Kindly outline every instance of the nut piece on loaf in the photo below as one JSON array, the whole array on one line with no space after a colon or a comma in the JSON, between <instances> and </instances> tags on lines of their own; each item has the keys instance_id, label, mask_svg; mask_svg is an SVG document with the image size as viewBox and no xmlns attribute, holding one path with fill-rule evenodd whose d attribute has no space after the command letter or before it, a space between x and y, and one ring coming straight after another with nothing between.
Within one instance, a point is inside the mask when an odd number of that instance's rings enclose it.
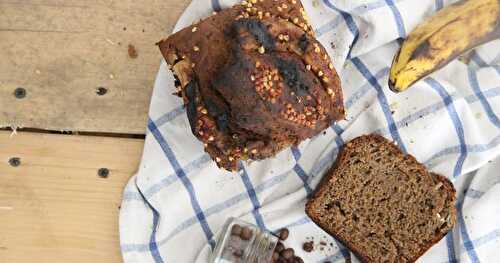
<instances>
[{"instance_id":1,"label":"nut piece on loaf","mask_svg":"<svg viewBox=\"0 0 500 263\"><path fill-rule=\"evenodd\" d=\"M220 167L230 170L237 170L239 160L252 159L256 160L270 157L288 146L296 144L319 133L337 120L343 119L344 115L343 101L339 78L325 50L316 39L300 1L282 0L247 1L222 11L159 42L160 49L176 78L176 93L183 98L193 134L204 143L205 149Z\"/></svg>"},{"instance_id":2,"label":"nut piece on loaf","mask_svg":"<svg viewBox=\"0 0 500 263\"><path fill-rule=\"evenodd\" d=\"M334 166L323 179L313 197L306 205L306 212L316 224L350 248L363 262L414 262L434 244L444 237L453 226L456 220L455 200L455 191L450 181L442 176L431 173L413 157L403 153L389 141L378 135L360 136L348 143L341 152Z\"/></svg>"}]
</instances>

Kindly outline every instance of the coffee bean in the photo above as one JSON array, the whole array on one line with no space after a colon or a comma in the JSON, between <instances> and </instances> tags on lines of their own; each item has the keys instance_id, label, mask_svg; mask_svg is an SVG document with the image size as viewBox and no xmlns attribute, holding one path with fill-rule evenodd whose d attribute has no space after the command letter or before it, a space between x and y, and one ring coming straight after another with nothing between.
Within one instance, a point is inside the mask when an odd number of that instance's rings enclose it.
<instances>
[{"instance_id":1,"label":"coffee bean","mask_svg":"<svg viewBox=\"0 0 500 263\"><path fill-rule=\"evenodd\" d=\"M243 250L237 249L239 250L235 250L233 253L234 256L238 258L241 258L243 255Z\"/></svg>"},{"instance_id":2,"label":"coffee bean","mask_svg":"<svg viewBox=\"0 0 500 263\"><path fill-rule=\"evenodd\" d=\"M281 230L279 235L279 239L283 241L287 239L289 235L289 230L286 228L285 228Z\"/></svg>"},{"instance_id":3,"label":"coffee bean","mask_svg":"<svg viewBox=\"0 0 500 263\"><path fill-rule=\"evenodd\" d=\"M283 258L289 260L287 259L292 259L294 255L294 251L293 248L287 248L282 251L281 252L280 254Z\"/></svg>"},{"instance_id":4,"label":"coffee bean","mask_svg":"<svg viewBox=\"0 0 500 263\"><path fill-rule=\"evenodd\" d=\"M313 251L314 247L313 241L308 241L310 242L305 242L303 245L303 249L304 251L309 252Z\"/></svg>"},{"instance_id":5,"label":"coffee bean","mask_svg":"<svg viewBox=\"0 0 500 263\"><path fill-rule=\"evenodd\" d=\"M242 231L242 227L240 225L236 224L232 226L231 231L231 235L238 236L240 236Z\"/></svg>"},{"instance_id":6,"label":"coffee bean","mask_svg":"<svg viewBox=\"0 0 500 263\"><path fill-rule=\"evenodd\" d=\"M293 263L304 263L303 259L297 256L295 256L293 260Z\"/></svg>"},{"instance_id":7,"label":"coffee bean","mask_svg":"<svg viewBox=\"0 0 500 263\"><path fill-rule=\"evenodd\" d=\"M279 242L278 243L276 246L275 251L279 253L283 250L284 250L284 246L283 243Z\"/></svg>"},{"instance_id":8,"label":"coffee bean","mask_svg":"<svg viewBox=\"0 0 500 263\"><path fill-rule=\"evenodd\" d=\"M246 241L251 239L253 235L253 231L248 227L243 227L243 228L240 235L241 239L246 240Z\"/></svg>"}]
</instances>

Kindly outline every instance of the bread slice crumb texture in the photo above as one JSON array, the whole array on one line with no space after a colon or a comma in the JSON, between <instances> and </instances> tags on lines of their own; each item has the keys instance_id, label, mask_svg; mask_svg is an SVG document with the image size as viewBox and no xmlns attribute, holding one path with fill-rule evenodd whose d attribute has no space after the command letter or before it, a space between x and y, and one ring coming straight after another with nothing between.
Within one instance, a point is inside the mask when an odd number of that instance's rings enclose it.
<instances>
[{"instance_id":1,"label":"bread slice crumb texture","mask_svg":"<svg viewBox=\"0 0 500 263\"><path fill-rule=\"evenodd\" d=\"M445 177L431 173L413 157L403 153L389 141L379 135L369 135L356 138L345 146L338 158L336 163L323 180L314 196L306 205L306 212L316 224L341 241L355 253L364 262L413 262L449 231L455 222L455 191L452 185Z\"/></svg>"}]
</instances>

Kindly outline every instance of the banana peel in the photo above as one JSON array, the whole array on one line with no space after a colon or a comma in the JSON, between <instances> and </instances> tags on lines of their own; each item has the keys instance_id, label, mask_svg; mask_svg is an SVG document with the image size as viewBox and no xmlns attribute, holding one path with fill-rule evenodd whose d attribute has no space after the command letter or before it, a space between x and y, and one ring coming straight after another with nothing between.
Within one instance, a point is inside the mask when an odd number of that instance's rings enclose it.
<instances>
[{"instance_id":1,"label":"banana peel","mask_svg":"<svg viewBox=\"0 0 500 263\"><path fill-rule=\"evenodd\" d=\"M448 64L452 60L471 49L477 46L500 37L500 0L465 0L448 6L427 19L410 33L393 60L389 76L389 88L395 92L401 92L407 89L416 82Z\"/></svg>"}]
</instances>

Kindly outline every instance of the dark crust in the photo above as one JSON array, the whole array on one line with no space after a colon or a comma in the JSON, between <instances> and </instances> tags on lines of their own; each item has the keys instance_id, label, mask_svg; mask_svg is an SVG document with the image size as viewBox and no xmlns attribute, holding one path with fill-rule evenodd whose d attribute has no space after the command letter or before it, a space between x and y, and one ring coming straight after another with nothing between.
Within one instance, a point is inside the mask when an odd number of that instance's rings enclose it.
<instances>
[{"instance_id":1,"label":"dark crust","mask_svg":"<svg viewBox=\"0 0 500 263\"><path fill-rule=\"evenodd\" d=\"M314 32L308 23L300 0L293 4L287 0L259 0L250 8L241 4L222 11L174 34L158 43L162 54L171 68L176 79L177 95L182 98L188 110L188 116L193 134L205 144L205 150L216 161L218 166L228 170L236 170L240 160L252 159L257 160L273 156L278 152L291 145L295 145L306 139L318 134L333 122L344 118L343 98L339 78L324 48L314 37ZM282 82L281 91L273 101L266 92L260 92L256 87L258 82L251 80L255 74L265 70L276 71L281 79L275 81L275 87ZM287 115L288 104L292 106L294 116ZM317 113L306 115L308 107L313 107ZM306 119L298 119L301 112ZM263 46L265 53L257 49Z\"/></svg>"},{"instance_id":2,"label":"dark crust","mask_svg":"<svg viewBox=\"0 0 500 263\"><path fill-rule=\"evenodd\" d=\"M339 154L333 166L327 172L318 185L311 199L309 199L305 206L305 212L312 220L316 224L326 232L338 240L345 246L349 248L362 262L369 263L370 261L369 257L359 248L355 245L344 239L339 235L337 233L328 231L328 226L322 224L320 220L316 219L320 217L315 213L314 214L313 204L317 198L323 194L323 192L328 191L328 187L323 187L332 179L336 172L348 157L351 149L354 149L357 145L361 145L366 141L376 141L390 147L392 151L403 154L399 148L395 145L380 135L376 134L371 134L358 137L346 144ZM407 262L415 262L420 257L429 249L438 242L449 232L456 221L456 211L455 207L456 197L456 191L450 181L446 177L433 173L428 173L435 181L439 181L443 184L444 190L448 193L447 204L451 204L451 226L444 231L437 235L423 247L416 257L408 260ZM425 170L425 167L421 164L411 155L407 155L404 157L409 158Z\"/></svg>"}]
</instances>

